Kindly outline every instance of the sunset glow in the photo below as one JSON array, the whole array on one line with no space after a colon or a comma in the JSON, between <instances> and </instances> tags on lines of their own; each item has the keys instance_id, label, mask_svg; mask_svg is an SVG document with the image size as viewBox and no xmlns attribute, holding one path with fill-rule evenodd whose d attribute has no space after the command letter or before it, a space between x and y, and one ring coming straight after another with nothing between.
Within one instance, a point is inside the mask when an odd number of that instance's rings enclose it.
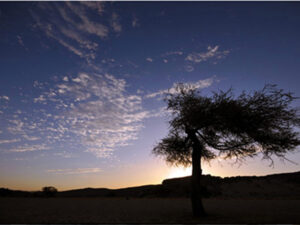
<instances>
[{"instance_id":1,"label":"sunset glow","mask_svg":"<svg viewBox=\"0 0 300 225\"><path fill-rule=\"evenodd\" d=\"M101 187L114 188L161 183L164 179L191 175L191 168L169 167L163 159L150 154L153 148L168 133L170 113L166 111L166 104L163 100L165 93L175 93L174 85L179 82L192 84L208 96L214 91L232 89L239 95L243 89L249 92L261 88L267 83L278 84L279 88L291 91L300 97L300 61L300 29L299 4L287 3L273 4L271 8L268 3L254 4L250 2L243 4L232 2L221 3L199 2L114 2L0 2L0 176L0 187L29 190L37 190L46 185L52 185L61 190L90 187ZM269 167L269 162L261 160L261 156L251 159L241 166L217 159L203 165L203 173L217 176L260 175L283 172L299 171L300 155L298 151L285 157L299 164L283 163L275 158L275 168ZM293 104L299 107L300 99Z\"/></svg>"},{"instance_id":2,"label":"sunset glow","mask_svg":"<svg viewBox=\"0 0 300 225\"><path fill-rule=\"evenodd\" d=\"M168 175L167 178L174 178L179 177L190 176L191 174L191 167L188 168L176 167L175 168L174 167Z\"/></svg>"}]
</instances>

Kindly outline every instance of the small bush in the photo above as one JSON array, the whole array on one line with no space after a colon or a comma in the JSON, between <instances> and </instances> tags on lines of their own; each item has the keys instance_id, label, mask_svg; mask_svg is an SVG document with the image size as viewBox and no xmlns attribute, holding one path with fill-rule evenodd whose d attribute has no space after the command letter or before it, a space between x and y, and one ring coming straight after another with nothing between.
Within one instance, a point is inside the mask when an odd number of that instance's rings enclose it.
<instances>
[{"instance_id":1,"label":"small bush","mask_svg":"<svg viewBox=\"0 0 300 225\"><path fill-rule=\"evenodd\" d=\"M42 190L44 196L47 197L54 197L58 191L57 190L55 187L51 186L46 186L48 187L43 187Z\"/></svg>"}]
</instances>

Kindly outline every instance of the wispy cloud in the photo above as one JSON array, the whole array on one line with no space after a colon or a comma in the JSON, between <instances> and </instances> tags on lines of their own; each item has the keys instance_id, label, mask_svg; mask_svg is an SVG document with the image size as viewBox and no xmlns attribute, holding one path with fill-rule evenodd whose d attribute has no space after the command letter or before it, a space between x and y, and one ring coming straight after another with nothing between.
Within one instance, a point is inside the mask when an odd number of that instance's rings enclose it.
<instances>
[{"instance_id":1,"label":"wispy cloud","mask_svg":"<svg viewBox=\"0 0 300 225\"><path fill-rule=\"evenodd\" d=\"M231 52L228 50L221 51L220 52L218 44L214 47L209 46L208 45L207 50L208 51L197 53L196 52L188 54L186 58L184 59L187 61L193 62L194 63L198 63L206 61L209 59L220 59L225 57Z\"/></svg>"},{"instance_id":2,"label":"wispy cloud","mask_svg":"<svg viewBox=\"0 0 300 225\"><path fill-rule=\"evenodd\" d=\"M60 152L54 153L55 156L58 156L64 158L74 158L75 157L74 154L72 154L66 151L64 151Z\"/></svg>"},{"instance_id":3,"label":"wispy cloud","mask_svg":"<svg viewBox=\"0 0 300 225\"><path fill-rule=\"evenodd\" d=\"M45 33L49 38L53 39L73 53L82 58L84 58L89 62L96 58L96 52L100 42L94 38L91 38L91 35L97 37L101 40L106 39L109 34L108 26L98 21L105 21L103 13L104 13L104 2L62 2L50 3L42 2L38 4L39 8L35 10L31 10L31 14L35 21L35 27L37 27ZM119 22L119 17L116 13L112 13L111 25L115 32L121 32L122 28L121 24ZM89 12L96 12L97 17L94 13Z\"/></svg>"},{"instance_id":4,"label":"wispy cloud","mask_svg":"<svg viewBox=\"0 0 300 225\"><path fill-rule=\"evenodd\" d=\"M87 6L89 8L97 11L99 15L102 15L104 11L104 2L98 1L81 1L80 3L83 5Z\"/></svg>"},{"instance_id":5,"label":"wispy cloud","mask_svg":"<svg viewBox=\"0 0 300 225\"><path fill-rule=\"evenodd\" d=\"M10 133L14 134L18 134L23 133L24 122L20 119L11 119L10 121L9 119L10 127L9 125L7 129Z\"/></svg>"},{"instance_id":6,"label":"wispy cloud","mask_svg":"<svg viewBox=\"0 0 300 225\"><path fill-rule=\"evenodd\" d=\"M168 52L167 52L163 54L162 53L162 57L166 57L174 55L179 55L180 56L184 54L183 51L170 51Z\"/></svg>"},{"instance_id":7,"label":"wispy cloud","mask_svg":"<svg viewBox=\"0 0 300 225\"><path fill-rule=\"evenodd\" d=\"M79 73L75 76L62 76L48 83L34 82L36 96L31 96L32 105L29 109L16 110L11 114L7 114L6 125L3 129L10 135L14 135L14 139L0 141L0 143L14 143L10 149L3 150L6 152L30 152L48 149L68 149L68 153L74 150L84 152L89 152L100 158L106 157L110 157L117 148L129 145L138 138L138 134L143 127L143 123L145 119L156 116L156 111L147 111L142 108L142 98L140 94L130 94L126 91L128 84L124 79L117 78L111 74L106 73L102 74L96 73ZM68 154L62 154L56 156L69 157ZM52 153L59 153L57 150ZM16 142L20 139L20 143Z\"/></svg>"},{"instance_id":8,"label":"wispy cloud","mask_svg":"<svg viewBox=\"0 0 300 225\"><path fill-rule=\"evenodd\" d=\"M183 65L184 70L188 72L191 72L195 70L195 64L196 64L207 61L214 63L212 64L217 64L219 60L220 60L226 57L230 52L229 50L223 50L221 51L219 46L217 45L213 47L209 46L208 46L206 51L200 52L193 52L189 53L189 51L178 50L169 51L165 52L154 58L157 59L161 60L162 62L166 64L172 62L181 62ZM145 59L150 62L154 61L152 56Z\"/></svg>"},{"instance_id":9,"label":"wispy cloud","mask_svg":"<svg viewBox=\"0 0 300 225\"><path fill-rule=\"evenodd\" d=\"M132 21L132 27L135 27L133 28L138 27L140 26L138 18L134 15Z\"/></svg>"},{"instance_id":10,"label":"wispy cloud","mask_svg":"<svg viewBox=\"0 0 300 225\"><path fill-rule=\"evenodd\" d=\"M44 144L31 145L25 144L26 145L16 147L16 148L9 149L7 152L28 152L37 151L46 150L50 148L48 147Z\"/></svg>"},{"instance_id":11,"label":"wispy cloud","mask_svg":"<svg viewBox=\"0 0 300 225\"><path fill-rule=\"evenodd\" d=\"M73 15L61 14L66 21L71 23L72 24L79 30L87 32L91 34L93 34L101 38L107 37L108 33L108 30L106 26L93 20L89 17L85 7L86 6L88 5L74 2L65 2L68 7L68 8L80 21L79 23L75 20L70 17Z\"/></svg>"},{"instance_id":12,"label":"wispy cloud","mask_svg":"<svg viewBox=\"0 0 300 225\"><path fill-rule=\"evenodd\" d=\"M0 144L6 144L18 142L21 140L19 139L9 139L7 140L0 140Z\"/></svg>"},{"instance_id":13,"label":"wispy cloud","mask_svg":"<svg viewBox=\"0 0 300 225\"><path fill-rule=\"evenodd\" d=\"M55 140L55 138L61 141L67 139L68 135L73 135L76 141L80 140L80 144L85 151L93 153L98 157L106 157L110 156L115 148L128 145L132 140L136 140L139 132L143 125L143 120L154 115L153 113L143 110L141 96L126 93L126 80L117 78L110 74L95 74L79 73L76 77L65 76L52 88L40 94L38 98L33 99L38 104L51 106L57 111L53 114L49 115L45 113L43 118L45 130L49 133L49 140ZM10 131L21 130L25 125L19 123L22 121L11 121L15 126ZM46 122L50 119L55 122Z\"/></svg>"},{"instance_id":14,"label":"wispy cloud","mask_svg":"<svg viewBox=\"0 0 300 225\"><path fill-rule=\"evenodd\" d=\"M0 96L0 100L4 100L9 101L10 99L8 96L4 95L2 96Z\"/></svg>"},{"instance_id":15,"label":"wispy cloud","mask_svg":"<svg viewBox=\"0 0 300 225\"><path fill-rule=\"evenodd\" d=\"M200 80L196 82L184 83L187 84L192 88L195 89L201 89L206 88L212 85L215 80L215 75L214 77L205 79L204 80ZM170 93L171 94L177 93L176 87L177 83L174 83L172 87L168 89L159 90L159 91L151 93L145 96L145 98L150 98L161 97L166 94Z\"/></svg>"},{"instance_id":16,"label":"wispy cloud","mask_svg":"<svg viewBox=\"0 0 300 225\"><path fill-rule=\"evenodd\" d=\"M34 98L34 103L41 102L45 102L46 101L46 97L45 99L44 95L40 95L38 98Z\"/></svg>"},{"instance_id":17,"label":"wispy cloud","mask_svg":"<svg viewBox=\"0 0 300 225\"><path fill-rule=\"evenodd\" d=\"M26 49L26 48L23 41L22 37L19 35L15 36L17 37L17 40L20 45Z\"/></svg>"},{"instance_id":18,"label":"wispy cloud","mask_svg":"<svg viewBox=\"0 0 300 225\"><path fill-rule=\"evenodd\" d=\"M149 57L148 58L147 56L146 61L150 62L153 62L153 59Z\"/></svg>"},{"instance_id":19,"label":"wispy cloud","mask_svg":"<svg viewBox=\"0 0 300 225\"><path fill-rule=\"evenodd\" d=\"M111 21L111 25L114 31L116 32L120 32L122 31L122 27L119 21L119 17L115 12L113 13L112 14Z\"/></svg>"},{"instance_id":20,"label":"wispy cloud","mask_svg":"<svg viewBox=\"0 0 300 225\"><path fill-rule=\"evenodd\" d=\"M194 71L194 67L191 65L185 65L184 69L188 72L190 72Z\"/></svg>"},{"instance_id":21,"label":"wispy cloud","mask_svg":"<svg viewBox=\"0 0 300 225\"><path fill-rule=\"evenodd\" d=\"M26 134L25 133L22 137L26 140L31 141L35 141L41 139L39 137L33 136L29 136Z\"/></svg>"},{"instance_id":22,"label":"wispy cloud","mask_svg":"<svg viewBox=\"0 0 300 225\"><path fill-rule=\"evenodd\" d=\"M60 174L62 175L79 174L94 173L98 173L102 171L100 168L76 168L74 169L57 169L47 170L48 173Z\"/></svg>"}]
</instances>

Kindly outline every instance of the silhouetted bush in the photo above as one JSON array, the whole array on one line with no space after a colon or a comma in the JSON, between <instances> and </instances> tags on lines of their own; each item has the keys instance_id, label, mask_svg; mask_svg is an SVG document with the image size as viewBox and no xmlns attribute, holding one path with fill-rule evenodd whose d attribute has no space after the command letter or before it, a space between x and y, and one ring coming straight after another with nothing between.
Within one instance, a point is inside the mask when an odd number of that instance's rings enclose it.
<instances>
[{"instance_id":1,"label":"silhouetted bush","mask_svg":"<svg viewBox=\"0 0 300 225\"><path fill-rule=\"evenodd\" d=\"M42 191L45 197L54 197L56 194L58 192L56 188L52 186L46 186L48 187L44 187L43 186Z\"/></svg>"}]
</instances>

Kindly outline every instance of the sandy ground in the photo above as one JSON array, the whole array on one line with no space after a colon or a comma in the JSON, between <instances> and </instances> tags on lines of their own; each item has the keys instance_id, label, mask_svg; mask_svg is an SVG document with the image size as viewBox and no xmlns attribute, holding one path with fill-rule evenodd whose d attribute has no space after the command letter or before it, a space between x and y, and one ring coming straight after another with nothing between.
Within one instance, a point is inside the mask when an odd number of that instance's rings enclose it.
<instances>
[{"instance_id":1,"label":"sandy ground","mask_svg":"<svg viewBox=\"0 0 300 225\"><path fill-rule=\"evenodd\" d=\"M146 199L131 199L127 200L123 198L0 198L0 223L99 223L215 223L280 223L295 223L300 224L300 200L238 200L204 199L205 207L209 215L204 218L199 219L191 217L191 205L189 199L166 199L162 198Z\"/></svg>"}]
</instances>

